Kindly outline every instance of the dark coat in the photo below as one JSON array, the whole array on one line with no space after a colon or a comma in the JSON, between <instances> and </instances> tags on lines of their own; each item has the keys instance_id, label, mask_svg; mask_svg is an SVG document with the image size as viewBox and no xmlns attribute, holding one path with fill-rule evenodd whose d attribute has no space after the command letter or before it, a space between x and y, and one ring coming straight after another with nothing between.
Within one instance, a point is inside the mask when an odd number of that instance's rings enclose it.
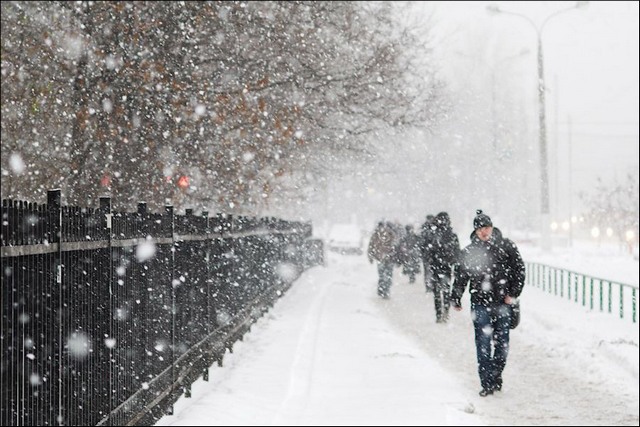
<instances>
[{"instance_id":1,"label":"dark coat","mask_svg":"<svg viewBox=\"0 0 640 427\"><path fill-rule=\"evenodd\" d=\"M419 260L420 252L420 238L416 234L409 230L401 239L398 248L398 256L401 263L404 264L417 262Z\"/></svg>"},{"instance_id":2,"label":"dark coat","mask_svg":"<svg viewBox=\"0 0 640 427\"><path fill-rule=\"evenodd\" d=\"M440 274L450 274L454 265L458 263L460 251L459 241L457 236L453 231L450 225L446 224L440 224L432 235L432 242L431 246L428 250L428 263L433 273Z\"/></svg>"},{"instance_id":3,"label":"dark coat","mask_svg":"<svg viewBox=\"0 0 640 427\"><path fill-rule=\"evenodd\" d=\"M478 305L489 306L503 303L507 295L515 298L519 297L524 285L525 275L525 268L524 263L516 246L511 240L504 238L498 228L494 228L492 236L487 243L481 240L472 232L471 237L472 242L461 251L460 262L457 269L451 297L453 306L461 307L461 298L468 283L472 305Z\"/></svg>"},{"instance_id":4,"label":"dark coat","mask_svg":"<svg viewBox=\"0 0 640 427\"><path fill-rule=\"evenodd\" d=\"M436 227L435 223L435 219L431 220L428 220L423 223L421 227L420 239L419 243L420 255L424 262L427 263L429 262L429 258L430 250L433 246L433 241L435 234Z\"/></svg>"},{"instance_id":5,"label":"dark coat","mask_svg":"<svg viewBox=\"0 0 640 427\"><path fill-rule=\"evenodd\" d=\"M392 226L388 224L379 224L375 230L370 240L368 248L368 256L370 260L375 260L381 262L387 262L391 261L395 262L397 258L396 247L398 243L399 236Z\"/></svg>"}]
</instances>

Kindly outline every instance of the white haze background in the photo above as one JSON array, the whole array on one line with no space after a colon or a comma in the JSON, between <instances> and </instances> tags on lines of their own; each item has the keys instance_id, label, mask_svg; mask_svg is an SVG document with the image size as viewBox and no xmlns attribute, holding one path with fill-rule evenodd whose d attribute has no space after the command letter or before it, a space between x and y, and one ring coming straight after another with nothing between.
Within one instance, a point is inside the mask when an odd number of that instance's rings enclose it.
<instances>
[{"instance_id":1,"label":"white haze background","mask_svg":"<svg viewBox=\"0 0 640 427\"><path fill-rule=\"evenodd\" d=\"M318 186L322 207L310 213L316 225L328 218L329 222L344 222L349 219L371 225L381 217L406 222L421 223L425 214L448 210L454 225L461 226L477 207L499 218L504 230L539 232L540 194L540 162L539 158L536 30L521 17L504 14L493 15L487 12L487 5L497 4L504 10L527 16L539 26L548 16L577 2L411 2L406 18L419 31L422 26L435 28L429 39L435 55L438 77L444 80L456 105L447 123L430 132L415 132L398 139L379 135L382 157L373 164L349 170L343 175L333 177L326 187ZM623 181L628 173L638 180L639 52L639 22L638 2L596 2L581 8L563 12L550 19L542 30L546 91L547 140L551 220L562 222L583 214L586 208L579 194L591 194L600 177L608 185Z\"/></svg>"},{"instance_id":2,"label":"white haze background","mask_svg":"<svg viewBox=\"0 0 640 427\"><path fill-rule=\"evenodd\" d=\"M581 207L578 192L587 191L595 185L598 175L609 182L630 172L638 174L639 60L639 23L638 2L604 2L594 1L584 7L563 12L549 19L542 30L545 71L550 182L552 213L557 216L568 218L571 201L574 209ZM434 2L433 12L439 36L435 45L448 81L460 90L488 100L491 89L491 74L495 77L497 103L524 95L522 101L529 112L532 133L524 140L533 146L532 153L538 154L537 123L538 118L536 36L534 28L521 17L504 14L493 15L486 11L487 4L498 5L501 9L525 15L539 26L554 12L573 6L576 2L517 2ZM537 170L538 163L532 161L531 166Z\"/></svg>"}]
</instances>

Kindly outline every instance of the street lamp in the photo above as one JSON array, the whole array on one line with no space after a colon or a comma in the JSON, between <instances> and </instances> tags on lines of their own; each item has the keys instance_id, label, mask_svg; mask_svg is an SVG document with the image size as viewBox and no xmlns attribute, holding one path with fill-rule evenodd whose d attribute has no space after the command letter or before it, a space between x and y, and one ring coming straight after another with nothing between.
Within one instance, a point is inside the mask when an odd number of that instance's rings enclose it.
<instances>
[{"instance_id":1,"label":"street lamp","mask_svg":"<svg viewBox=\"0 0 640 427\"><path fill-rule=\"evenodd\" d=\"M543 249L548 250L551 248L551 242L549 228L550 211L549 206L549 188L548 167L547 144L545 95L544 67L542 41L542 33L545 26L550 19L564 12L575 9L582 8L588 5L589 1L578 1L573 6L556 11L545 18L539 26L532 19L525 15L519 13L503 10L499 6L494 4L487 6L487 11L492 14L506 14L520 17L527 21L535 29L537 36L537 60L538 82L539 132L539 139L541 178L541 214L542 228L541 243Z\"/></svg>"}]
</instances>

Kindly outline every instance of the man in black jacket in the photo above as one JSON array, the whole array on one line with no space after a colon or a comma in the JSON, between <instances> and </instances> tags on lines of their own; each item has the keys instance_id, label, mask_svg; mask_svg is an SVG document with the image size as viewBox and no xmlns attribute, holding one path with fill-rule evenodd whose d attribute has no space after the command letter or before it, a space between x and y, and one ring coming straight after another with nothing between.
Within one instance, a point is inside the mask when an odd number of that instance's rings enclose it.
<instances>
[{"instance_id":1,"label":"man in black jacket","mask_svg":"<svg viewBox=\"0 0 640 427\"><path fill-rule=\"evenodd\" d=\"M426 219L421 227L420 240L419 248L420 246L420 253L423 264L425 290L428 293L433 291L432 284L431 269L429 265L430 250L433 246L433 239L436 227L435 222L435 216L430 214L426 216Z\"/></svg>"},{"instance_id":2,"label":"man in black jacket","mask_svg":"<svg viewBox=\"0 0 640 427\"><path fill-rule=\"evenodd\" d=\"M434 300L437 323L446 323L449 317L450 297L450 290L453 270L458 261L460 249L458 237L453 231L451 225L449 216L447 212L441 212L436 215L435 220L436 230L432 233L431 244L427 251L431 282L434 294Z\"/></svg>"},{"instance_id":3,"label":"man in black jacket","mask_svg":"<svg viewBox=\"0 0 640 427\"><path fill-rule=\"evenodd\" d=\"M517 247L511 240L504 238L498 228L494 228L490 217L478 210L474 222L474 231L471 235L471 244L462 250L451 297L453 306L458 312L462 309L461 298L468 283L471 300L471 309L475 332L475 340L477 352L478 368L482 389L479 394L484 397L502 389L502 373L506 364L509 347L509 331L511 313L510 304L514 303L521 293L524 285L525 275L525 267Z\"/></svg>"}]
</instances>

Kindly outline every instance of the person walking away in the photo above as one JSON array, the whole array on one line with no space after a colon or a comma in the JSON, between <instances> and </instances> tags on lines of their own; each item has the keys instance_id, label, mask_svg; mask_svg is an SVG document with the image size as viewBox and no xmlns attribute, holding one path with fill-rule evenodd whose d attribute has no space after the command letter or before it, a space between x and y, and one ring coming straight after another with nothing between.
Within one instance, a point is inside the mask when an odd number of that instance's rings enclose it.
<instances>
[{"instance_id":1,"label":"person walking away","mask_svg":"<svg viewBox=\"0 0 640 427\"><path fill-rule=\"evenodd\" d=\"M420 257L419 238L413 231L412 225L405 225L405 233L400 242L399 249L399 254L401 261L403 274L409 277L409 283L414 283L417 275L420 271Z\"/></svg>"},{"instance_id":2,"label":"person walking away","mask_svg":"<svg viewBox=\"0 0 640 427\"><path fill-rule=\"evenodd\" d=\"M394 228L389 222L379 222L370 239L367 253L370 264L375 260L378 262L378 285L377 292L380 297L389 299L394 265L397 259L396 248L398 241L397 233Z\"/></svg>"},{"instance_id":3,"label":"person walking away","mask_svg":"<svg viewBox=\"0 0 640 427\"><path fill-rule=\"evenodd\" d=\"M436 226L435 225L435 216L430 214L426 216L425 222L421 225L420 240L420 253L423 265L425 290L428 293L433 291L432 286L431 270L429 266L429 255Z\"/></svg>"},{"instance_id":4,"label":"person walking away","mask_svg":"<svg viewBox=\"0 0 640 427\"><path fill-rule=\"evenodd\" d=\"M525 267L520 254L514 242L502 236L501 231L493 226L490 217L478 210L473 222L474 231L470 234L471 243L462 250L451 297L452 304L457 312L462 309L461 299L468 283L471 303L471 312L474 326L479 378L482 388L479 394L484 397L502 389L503 381L502 374L506 364L509 350L509 339L511 311L509 305L515 303L522 291L525 280Z\"/></svg>"},{"instance_id":5,"label":"person walking away","mask_svg":"<svg viewBox=\"0 0 640 427\"><path fill-rule=\"evenodd\" d=\"M446 323L449 317L450 297L450 290L453 272L458 260L460 249L458 236L454 233L450 222L450 218L447 212L439 212L435 218L435 230L432 236L432 243L428 251L428 255L430 274L434 296L434 300L437 323Z\"/></svg>"}]
</instances>

